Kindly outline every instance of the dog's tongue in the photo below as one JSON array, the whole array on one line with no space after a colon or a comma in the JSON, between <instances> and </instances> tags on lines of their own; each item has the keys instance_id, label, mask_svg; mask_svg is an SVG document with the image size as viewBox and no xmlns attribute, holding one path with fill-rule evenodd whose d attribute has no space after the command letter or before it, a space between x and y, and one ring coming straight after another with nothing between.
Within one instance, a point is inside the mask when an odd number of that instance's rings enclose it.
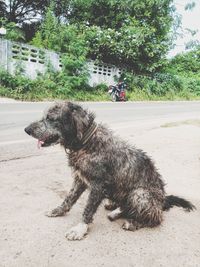
<instances>
[{"instance_id":1,"label":"dog's tongue","mask_svg":"<svg viewBox=\"0 0 200 267\"><path fill-rule=\"evenodd\" d=\"M44 142L39 140L38 139L38 144L37 145L38 149L40 149L42 145L43 143L44 145Z\"/></svg>"}]
</instances>

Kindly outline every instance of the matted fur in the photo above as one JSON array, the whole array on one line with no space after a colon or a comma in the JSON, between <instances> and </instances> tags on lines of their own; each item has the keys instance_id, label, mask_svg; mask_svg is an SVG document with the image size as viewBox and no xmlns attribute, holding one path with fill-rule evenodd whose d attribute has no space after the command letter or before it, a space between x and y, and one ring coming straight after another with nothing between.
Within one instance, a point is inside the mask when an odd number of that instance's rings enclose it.
<instances>
[{"instance_id":1,"label":"matted fur","mask_svg":"<svg viewBox=\"0 0 200 267\"><path fill-rule=\"evenodd\" d=\"M167 210L174 205L181 206L187 210L192 210L194 207L191 203L181 198L165 196L164 183L153 162L142 150L136 148L118 137L114 135L112 131L102 124L98 124L96 128L94 122L94 114L84 109L79 105L69 102L64 102L56 104L50 108L42 120L35 122L28 126L25 130L28 134L38 139L42 146L48 146L59 143L67 150L69 166L73 169L74 178L74 182L71 190L61 205L49 213L48 215L52 217L65 215L71 208L83 192L87 189L90 191L87 203L83 213L82 220L86 225L92 222L93 216L103 199L109 199L111 203L108 207L118 207L117 217L122 216L128 219L123 228L130 230L135 230L142 227L153 227L158 225L162 222L163 216L163 210ZM94 129L86 144L82 145L84 137L92 127ZM76 228L73 228L73 232L68 235L72 239L81 239L86 233L81 236L77 234L73 234ZM111 219L116 216L110 216Z\"/></svg>"}]
</instances>

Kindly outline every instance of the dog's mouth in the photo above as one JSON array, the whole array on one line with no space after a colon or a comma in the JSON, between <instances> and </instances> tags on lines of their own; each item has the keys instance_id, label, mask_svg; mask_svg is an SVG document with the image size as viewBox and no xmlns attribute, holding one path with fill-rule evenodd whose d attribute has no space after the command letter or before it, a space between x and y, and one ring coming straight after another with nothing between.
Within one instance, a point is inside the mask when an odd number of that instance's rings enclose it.
<instances>
[{"instance_id":1,"label":"dog's mouth","mask_svg":"<svg viewBox=\"0 0 200 267\"><path fill-rule=\"evenodd\" d=\"M47 137L49 138L41 139L43 140L38 139L37 147L40 149L42 147L46 147L58 144L59 142L59 137L58 135L55 135L51 136Z\"/></svg>"},{"instance_id":2,"label":"dog's mouth","mask_svg":"<svg viewBox=\"0 0 200 267\"><path fill-rule=\"evenodd\" d=\"M38 143L37 146L39 150L44 144L44 141L38 140Z\"/></svg>"}]
</instances>

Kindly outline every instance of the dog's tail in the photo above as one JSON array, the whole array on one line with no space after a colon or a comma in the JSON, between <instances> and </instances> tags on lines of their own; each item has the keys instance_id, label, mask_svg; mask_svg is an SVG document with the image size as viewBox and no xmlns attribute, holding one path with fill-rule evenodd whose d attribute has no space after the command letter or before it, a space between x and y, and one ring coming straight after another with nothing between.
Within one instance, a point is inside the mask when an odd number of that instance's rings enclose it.
<instances>
[{"instance_id":1,"label":"dog's tail","mask_svg":"<svg viewBox=\"0 0 200 267\"><path fill-rule=\"evenodd\" d=\"M170 196L166 196L164 202L163 210L166 211L173 207L173 206L182 207L184 210L189 212L197 208L192 204L192 203L187 200L184 199L173 195L168 195Z\"/></svg>"}]
</instances>

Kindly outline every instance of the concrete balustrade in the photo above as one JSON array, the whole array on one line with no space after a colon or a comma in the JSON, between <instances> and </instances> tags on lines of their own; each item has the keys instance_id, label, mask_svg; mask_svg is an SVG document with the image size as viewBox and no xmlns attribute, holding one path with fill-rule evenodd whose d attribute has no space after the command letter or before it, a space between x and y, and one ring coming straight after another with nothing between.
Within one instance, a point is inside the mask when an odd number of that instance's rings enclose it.
<instances>
[{"instance_id":1,"label":"concrete balustrade","mask_svg":"<svg viewBox=\"0 0 200 267\"><path fill-rule=\"evenodd\" d=\"M35 79L38 74L43 74L47 71L48 67L56 71L62 71L62 61L61 59L62 55L48 50L40 49L30 45L9 41L10 40L0 39L0 68L5 70L14 75L19 67L24 70L24 75L31 79ZM89 71L89 85L94 86L103 83L110 85L115 83L115 77L119 78L122 72L122 70L114 66L102 63L103 64L97 63L91 60L87 62L87 67Z\"/></svg>"}]
</instances>

